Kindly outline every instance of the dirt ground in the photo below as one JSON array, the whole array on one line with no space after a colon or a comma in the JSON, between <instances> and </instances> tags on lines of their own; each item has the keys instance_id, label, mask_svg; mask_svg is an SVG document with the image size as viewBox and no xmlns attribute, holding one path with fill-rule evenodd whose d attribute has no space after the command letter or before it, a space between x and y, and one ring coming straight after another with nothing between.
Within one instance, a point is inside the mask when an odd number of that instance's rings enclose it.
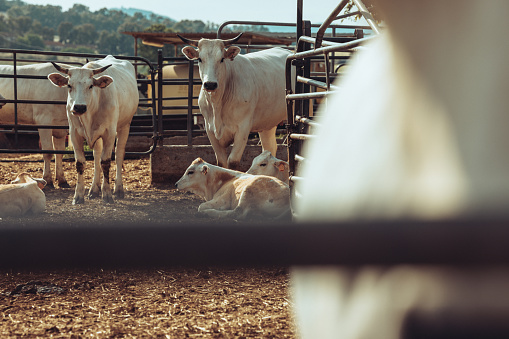
<instances>
[{"instance_id":1,"label":"dirt ground","mask_svg":"<svg viewBox=\"0 0 509 339\"><path fill-rule=\"evenodd\" d=\"M175 268L163 270L111 270L101 269L30 272L0 271L0 338L172 338L195 337L228 338L295 338L292 320L287 267L256 268ZM197 215L197 207L203 200L193 194L180 192L174 189L174 183L151 186L150 161L147 157L139 159L127 159L124 164L124 176L125 200L116 200L114 204L104 204L101 199L86 199L84 205L72 206L72 201L76 179L74 162L64 162L66 177L71 188L44 188L47 200L46 212L40 215L0 219L0 225L15 225L21 227L38 223L57 222L71 227L76 220L88 220L91 224L124 221L144 223L153 221L171 223L217 222ZM35 177L42 177L42 164L40 155L17 156L0 154L0 184L7 184L20 172L26 171ZM93 161L87 161L85 176L88 189L92 179ZM114 178L113 167L110 178Z\"/></svg>"}]
</instances>

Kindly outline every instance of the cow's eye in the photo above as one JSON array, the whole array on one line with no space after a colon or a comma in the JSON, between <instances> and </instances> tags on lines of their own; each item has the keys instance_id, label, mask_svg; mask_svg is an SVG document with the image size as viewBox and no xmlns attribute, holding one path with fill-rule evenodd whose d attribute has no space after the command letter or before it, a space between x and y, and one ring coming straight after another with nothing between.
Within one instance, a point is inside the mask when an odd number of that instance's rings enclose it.
<instances>
[{"instance_id":1,"label":"cow's eye","mask_svg":"<svg viewBox=\"0 0 509 339\"><path fill-rule=\"evenodd\" d=\"M93 87L93 85L91 85L90 84L89 89L92 89Z\"/></svg>"},{"instance_id":2,"label":"cow's eye","mask_svg":"<svg viewBox=\"0 0 509 339\"><path fill-rule=\"evenodd\" d=\"M189 170L188 175L192 175L194 172L195 171L190 171Z\"/></svg>"},{"instance_id":3,"label":"cow's eye","mask_svg":"<svg viewBox=\"0 0 509 339\"><path fill-rule=\"evenodd\" d=\"M264 163L261 163L260 166L262 167L264 167L268 164Z\"/></svg>"},{"instance_id":4,"label":"cow's eye","mask_svg":"<svg viewBox=\"0 0 509 339\"><path fill-rule=\"evenodd\" d=\"M221 61L221 63L224 62L225 58L222 58Z\"/></svg>"}]
</instances>

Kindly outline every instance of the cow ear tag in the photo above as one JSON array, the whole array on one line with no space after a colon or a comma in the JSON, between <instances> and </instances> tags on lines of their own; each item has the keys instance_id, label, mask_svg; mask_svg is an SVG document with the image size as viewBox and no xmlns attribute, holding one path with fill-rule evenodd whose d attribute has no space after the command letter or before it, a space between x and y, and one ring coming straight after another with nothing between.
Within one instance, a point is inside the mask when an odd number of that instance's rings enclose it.
<instances>
[{"instance_id":1,"label":"cow ear tag","mask_svg":"<svg viewBox=\"0 0 509 339\"><path fill-rule=\"evenodd\" d=\"M285 168L284 164L279 164L278 169L279 167L279 171L283 172L285 169Z\"/></svg>"}]
</instances>

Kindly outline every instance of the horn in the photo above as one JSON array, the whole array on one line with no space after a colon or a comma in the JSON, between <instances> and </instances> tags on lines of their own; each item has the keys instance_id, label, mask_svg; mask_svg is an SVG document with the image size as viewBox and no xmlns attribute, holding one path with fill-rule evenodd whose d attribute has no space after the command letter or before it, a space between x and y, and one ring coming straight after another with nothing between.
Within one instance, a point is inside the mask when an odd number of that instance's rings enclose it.
<instances>
[{"instance_id":1,"label":"horn","mask_svg":"<svg viewBox=\"0 0 509 339\"><path fill-rule=\"evenodd\" d=\"M57 70L58 71L65 74L68 74L69 70L68 68L64 68L64 67L59 65L54 62L51 62L53 65Z\"/></svg>"},{"instance_id":2,"label":"horn","mask_svg":"<svg viewBox=\"0 0 509 339\"><path fill-rule=\"evenodd\" d=\"M197 40L193 40L189 39L183 37L178 34L176 34L183 42L194 47L198 47L198 42Z\"/></svg>"},{"instance_id":3,"label":"horn","mask_svg":"<svg viewBox=\"0 0 509 339\"><path fill-rule=\"evenodd\" d=\"M95 75L103 72L111 66L113 65L112 64L96 69L93 70L93 75Z\"/></svg>"},{"instance_id":4,"label":"horn","mask_svg":"<svg viewBox=\"0 0 509 339\"><path fill-rule=\"evenodd\" d=\"M227 47L235 43L240 39L243 34L244 33L240 33L238 36L232 39L226 40L222 40L224 44L225 47Z\"/></svg>"}]
</instances>

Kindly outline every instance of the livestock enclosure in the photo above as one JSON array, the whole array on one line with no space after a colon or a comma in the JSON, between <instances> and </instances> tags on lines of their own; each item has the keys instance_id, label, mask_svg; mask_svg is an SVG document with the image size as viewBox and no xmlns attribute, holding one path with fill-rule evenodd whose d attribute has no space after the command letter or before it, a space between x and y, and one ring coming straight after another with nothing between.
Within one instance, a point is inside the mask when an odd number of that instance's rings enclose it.
<instances>
[{"instance_id":1,"label":"livestock enclosure","mask_svg":"<svg viewBox=\"0 0 509 339\"><path fill-rule=\"evenodd\" d=\"M177 191L170 177L162 172L173 166L181 172L189 164L186 159L201 156L207 161L213 161L213 154L205 136L197 104L197 88L201 85L194 62L181 57L166 57L160 52L156 63L137 56L117 56L148 72L147 77L138 76L140 107L132 122L124 166L126 198L108 206L90 198L83 206L71 206L73 188L46 189L47 212L39 216L0 219L0 274L0 332L2 336L21 337L173 337L240 337L293 338L297 336L292 316L288 267L295 265L343 265L355 267L366 265L509 265L508 232L504 220L446 220L430 222L403 220L398 222L362 221L338 224L303 225L255 220L246 222L232 220L225 222L200 216L196 211L201 200L194 195ZM295 27L294 41L284 47L295 51L287 58L286 68L297 66L296 88L292 90L290 72L286 74L287 121L280 125L279 157L290 162L290 184L306 179L299 176L299 163L305 161L301 154L302 143L310 139L319 105L326 105L327 97L340 89L331 84L348 66L348 60L363 43L377 35L380 29L360 0L352 0L359 11L340 15L348 0L340 0L336 9L320 25L304 20L303 0L297 0L296 23L229 21L220 26L216 37L229 38L222 30L231 24L253 24ZM40 150L37 143L37 129L63 128L67 126L39 126L20 124L14 116L14 123L0 123L0 172L3 183L8 183L16 172L25 171L38 176L41 172L40 153L63 154L71 161L73 151ZM15 65L51 61L80 65L104 55L0 49L1 62ZM370 26L340 25L333 22L354 15L362 15ZM66 104L62 102L33 102L13 97L0 102L18 104ZM240 45L246 52L274 46L266 43L257 45L244 41ZM259 153L256 137L251 139L252 151L247 150L246 163ZM65 172L72 173L69 184L75 186L74 162L64 161ZM84 175L88 183L93 175L89 161ZM172 66L173 75L166 79L164 69ZM14 87L19 76L0 74L0 77L13 77Z\"/></svg>"}]
</instances>

